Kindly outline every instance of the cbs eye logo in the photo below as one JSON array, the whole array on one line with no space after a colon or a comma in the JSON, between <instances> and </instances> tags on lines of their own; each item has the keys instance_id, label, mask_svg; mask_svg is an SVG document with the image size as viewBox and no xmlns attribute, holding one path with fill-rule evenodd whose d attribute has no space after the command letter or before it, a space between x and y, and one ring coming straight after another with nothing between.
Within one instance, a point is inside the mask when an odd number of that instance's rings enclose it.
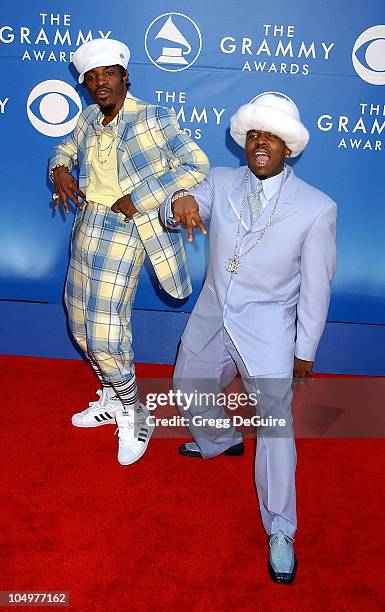
<instances>
[{"instance_id":1,"label":"cbs eye logo","mask_svg":"<svg viewBox=\"0 0 385 612\"><path fill-rule=\"evenodd\" d=\"M80 98L74 88L64 81L56 80L46 80L35 86L30 93L27 100L27 114L30 121L36 130L45 135L51 137L61 137L69 133L75 128L78 117L82 110L82 106Z\"/></svg>"},{"instance_id":2,"label":"cbs eye logo","mask_svg":"<svg viewBox=\"0 0 385 612\"><path fill-rule=\"evenodd\" d=\"M352 53L352 60L353 66L358 75L365 81L371 84L378 85L385 85L385 25L377 25L365 30L357 39L354 45Z\"/></svg>"}]
</instances>

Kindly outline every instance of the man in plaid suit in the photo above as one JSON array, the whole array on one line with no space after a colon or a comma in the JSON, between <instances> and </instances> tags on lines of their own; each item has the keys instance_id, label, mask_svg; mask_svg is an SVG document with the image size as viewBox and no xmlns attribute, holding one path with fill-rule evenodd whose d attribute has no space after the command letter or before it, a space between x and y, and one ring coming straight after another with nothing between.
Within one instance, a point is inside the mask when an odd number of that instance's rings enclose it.
<instances>
[{"instance_id":1,"label":"man in plaid suit","mask_svg":"<svg viewBox=\"0 0 385 612\"><path fill-rule=\"evenodd\" d=\"M87 356L102 385L98 399L72 418L73 425L80 427L94 427L117 422L119 430L118 461L125 466L137 461L146 450L152 431L146 420L149 413L139 404L133 360L131 322L131 309L144 256L148 254L162 288L175 298L184 298L192 292L182 240L178 232L165 230L158 219L158 208L165 198L177 190L192 187L203 179L209 168L206 156L180 129L174 113L167 109L140 101L127 93L129 50L123 43L109 39L96 39L85 43L74 53L73 62L79 73L79 83L83 83L96 104L88 106L80 116L75 130L56 147L50 160L50 174L55 187L54 199L57 209L61 200L65 211L69 212L68 199L78 207L72 235L71 256L66 283L65 298L70 327L75 339ZM77 164L79 168L79 186L70 172Z\"/></svg>"}]
</instances>

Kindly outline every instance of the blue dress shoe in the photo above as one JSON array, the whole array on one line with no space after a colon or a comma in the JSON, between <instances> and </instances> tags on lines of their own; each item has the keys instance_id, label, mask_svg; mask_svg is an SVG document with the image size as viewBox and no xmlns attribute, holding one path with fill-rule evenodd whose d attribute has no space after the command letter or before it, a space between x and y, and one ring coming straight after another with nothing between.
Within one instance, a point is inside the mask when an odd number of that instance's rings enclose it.
<instances>
[{"instance_id":1,"label":"blue dress shoe","mask_svg":"<svg viewBox=\"0 0 385 612\"><path fill-rule=\"evenodd\" d=\"M270 550L269 555L268 568L273 581L282 584L290 584L294 579L298 564L294 552L293 544L294 540L280 531L279 532L270 536L269 541L269 546Z\"/></svg>"}]
</instances>

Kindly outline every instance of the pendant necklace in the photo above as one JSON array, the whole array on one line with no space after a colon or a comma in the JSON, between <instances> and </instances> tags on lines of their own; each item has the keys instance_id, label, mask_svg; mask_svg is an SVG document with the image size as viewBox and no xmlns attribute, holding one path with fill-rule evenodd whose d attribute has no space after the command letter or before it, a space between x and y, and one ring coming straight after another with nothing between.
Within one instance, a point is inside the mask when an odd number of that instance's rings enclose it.
<instances>
[{"instance_id":1,"label":"pendant necklace","mask_svg":"<svg viewBox=\"0 0 385 612\"><path fill-rule=\"evenodd\" d=\"M239 241L242 218L246 198L248 181L249 181L249 168L247 168L245 175L245 186L240 211L233 257L227 259L225 270L233 274L238 274L240 269L241 259L243 257L252 251L261 241L267 229L271 223L281 196L283 185L287 175L287 169L285 165L277 197L272 211L257 240L246 250L241 253L239 250Z\"/></svg>"},{"instance_id":2,"label":"pendant necklace","mask_svg":"<svg viewBox=\"0 0 385 612\"><path fill-rule=\"evenodd\" d=\"M106 164L110 156L117 137L118 131L118 127L120 116L120 110L117 117L116 127L111 135L111 140L110 144L106 147L102 149L101 141L101 137L100 132L96 132L96 148L98 161L102 165ZM107 152L106 156L103 159L102 153L106 153Z\"/></svg>"}]
</instances>

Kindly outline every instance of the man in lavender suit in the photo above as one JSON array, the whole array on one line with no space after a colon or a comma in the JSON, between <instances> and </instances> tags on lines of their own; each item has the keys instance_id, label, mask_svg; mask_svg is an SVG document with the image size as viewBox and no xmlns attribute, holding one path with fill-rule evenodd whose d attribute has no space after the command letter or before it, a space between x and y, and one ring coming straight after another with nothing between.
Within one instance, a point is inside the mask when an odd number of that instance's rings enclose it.
<instances>
[{"instance_id":1,"label":"man in lavender suit","mask_svg":"<svg viewBox=\"0 0 385 612\"><path fill-rule=\"evenodd\" d=\"M336 268L335 229L337 205L325 194L298 178L284 160L299 155L307 144L310 135L301 122L297 107L291 99L282 94L265 93L240 108L231 119L230 135L245 151L247 166L236 168L214 168L205 180L189 192L181 190L166 201L161 212L164 222L170 226L180 224L188 228L189 241L193 240L193 229L198 227L205 233L204 221L210 220L210 256L206 280L182 337L174 378L176 388L186 393L192 392L198 381L200 390L220 392L240 372L248 394L257 396L259 415L283 419L287 427L259 428L255 465L255 477L263 525L269 537L269 570L274 581L285 584L293 581L297 566L293 545L293 537L297 529L295 482L296 454L291 421L292 377L305 377L311 374L316 351L326 320L330 295L330 283ZM228 416L218 401L208 405L181 406L182 413L190 419L190 428L195 440L182 445L179 450L184 456L209 458L221 454L238 455L243 453L243 439L234 427L224 428L219 425Z\"/></svg>"}]
</instances>

